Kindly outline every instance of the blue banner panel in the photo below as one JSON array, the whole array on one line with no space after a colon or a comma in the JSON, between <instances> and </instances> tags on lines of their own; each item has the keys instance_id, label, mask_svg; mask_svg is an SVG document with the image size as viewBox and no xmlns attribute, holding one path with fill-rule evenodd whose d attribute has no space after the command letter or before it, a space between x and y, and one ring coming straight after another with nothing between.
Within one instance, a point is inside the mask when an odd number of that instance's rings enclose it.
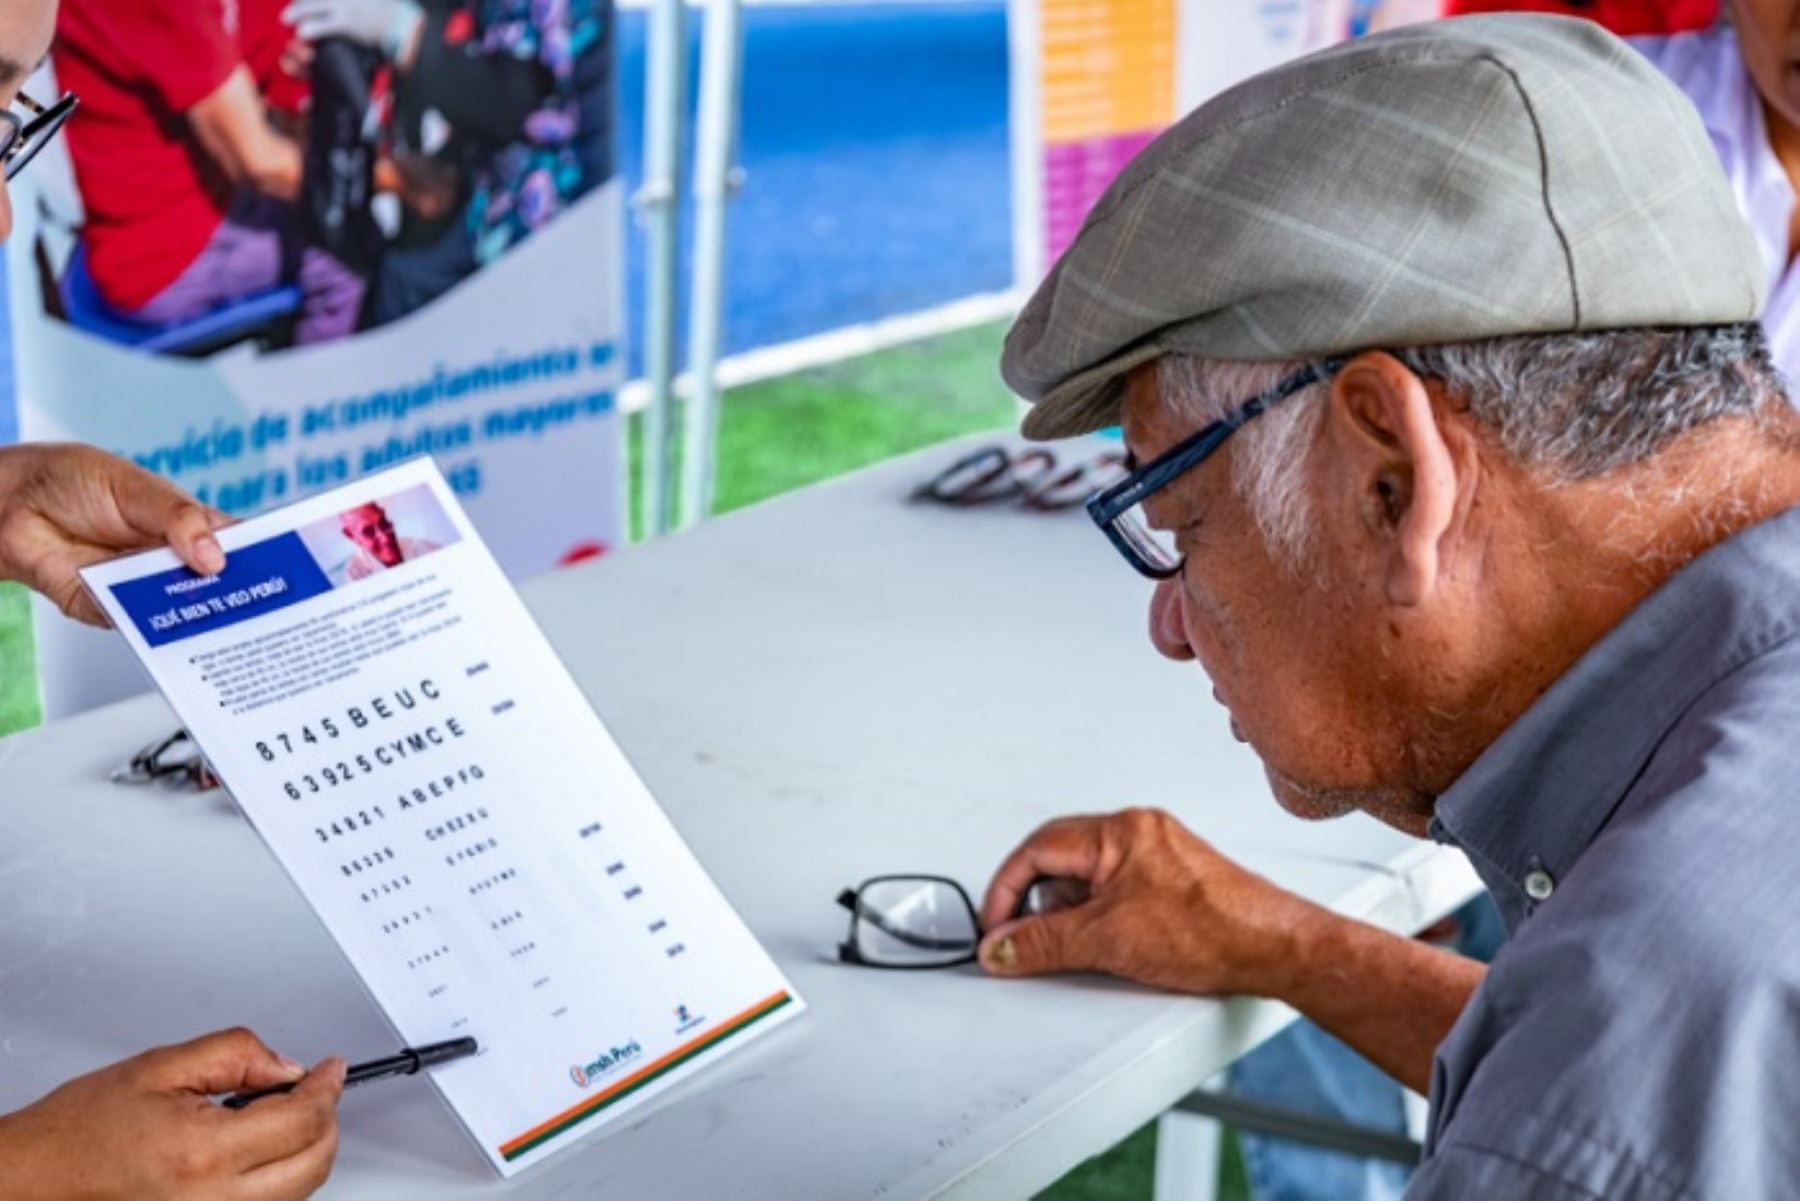
<instances>
[{"instance_id":1,"label":"blue banner panel","mask_svg":"<svg viewBox=\"0 0 1800 1201\"><path fill-rule=\"evenodd\" d=\"M290 532L230 552L226 570L217 576L199 576L184 567L112 585L112 591L150 646L157 647L250 620L331 591L333 586L297 533Z\"/></svg>"}]
</instances>

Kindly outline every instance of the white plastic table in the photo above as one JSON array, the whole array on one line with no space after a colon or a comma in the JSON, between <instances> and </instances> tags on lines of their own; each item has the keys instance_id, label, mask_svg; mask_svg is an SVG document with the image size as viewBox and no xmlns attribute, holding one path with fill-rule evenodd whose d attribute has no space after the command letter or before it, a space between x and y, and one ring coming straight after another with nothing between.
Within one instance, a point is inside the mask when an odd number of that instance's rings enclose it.
<instances>
[{"instance_id":1,"label":"white plastic table","mask_svg":"<svg viewBox=\"0 0 1800 1201\"><path fill-rule=\"evenodd\" d=\"M448 1199L494 1195L680 1201L1024 1197L1132 1131L1292 1017L1279 1005L1180 998L1094 977L1001 982L969 969L898 974L838 965L834 951L847 922L834 894L871 874L916 871L956 876L977 896L1001 857L1037 823L1060 814L1142 804L1166 805L1221 847L1301 893L1400 932L1420 929L1476 892L1466 860L1358 817L1309 826L1275 808L1253 756L1233 740L1199 670L1159 659L1144 637L1147 590L1078 511L950 510L907 503L909 485L968 448L937 448L525 586L525 598L677 825L812 1006L810 1014L736 1053L616 1129L601 1132L503 1186L423 1079L378 1084L345 1097L341 1155L323 1197ZM0 1111L28 1102L63 1079L153 1044L244 1023L295 1057L386 1055L396 1040L315 918L227 799L109 784L108 769L175 724L161 700L146 697L0 742Z\"/></svg>"}]
</instances>

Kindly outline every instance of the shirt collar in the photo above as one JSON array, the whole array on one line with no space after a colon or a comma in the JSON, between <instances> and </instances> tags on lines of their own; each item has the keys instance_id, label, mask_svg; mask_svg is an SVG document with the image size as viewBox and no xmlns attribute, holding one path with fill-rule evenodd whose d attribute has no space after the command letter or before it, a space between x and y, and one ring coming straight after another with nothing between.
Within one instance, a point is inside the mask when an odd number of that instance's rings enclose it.
<instances>
[{"instance_id":1,"label":"shirt collar","mask_svg":"<svg viewBox=\"0 0 1800 1201\"><path fill-rule=\"evenodd\" d=\"M1494 896L1510 928L1515 928L1567 873L1616 811L1659 743L1693 701L1730 672L1800 629L1800 508L1794 508L1727 539L1679 570L1594 645L1479 756L1473 765L1438 800L1430 834L1464 849Z\"/></svg>"}]
</instances>

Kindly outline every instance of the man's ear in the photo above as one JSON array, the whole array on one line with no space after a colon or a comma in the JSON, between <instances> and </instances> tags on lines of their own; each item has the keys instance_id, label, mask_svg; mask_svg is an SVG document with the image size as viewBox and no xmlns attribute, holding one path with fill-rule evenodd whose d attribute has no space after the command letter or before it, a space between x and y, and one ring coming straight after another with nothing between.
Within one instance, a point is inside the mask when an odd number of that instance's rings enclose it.
<instances>
[{"instance_id":1,"label":"man's ear","mask_svg":"<svg viewBox=\"0 0 1800 1201\"><path fill-rule=\"evenodd\" d=\"M1438 584L1440 546L1454 519L1458 486L1454 456L1425 383L1394 356L1379 351L1357 354L1336 372L1331 382L1327 413L1327 438L1354 513L1385 558L1385 587L1390 603L1410 607L1424 603Z\"/></svg>"}]
</instances>

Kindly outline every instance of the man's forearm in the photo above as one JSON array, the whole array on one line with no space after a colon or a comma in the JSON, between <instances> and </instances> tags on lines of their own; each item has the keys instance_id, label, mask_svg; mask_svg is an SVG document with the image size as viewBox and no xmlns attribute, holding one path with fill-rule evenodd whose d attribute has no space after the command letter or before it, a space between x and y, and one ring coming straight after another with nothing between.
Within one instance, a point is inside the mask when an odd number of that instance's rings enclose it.
<instances>
[{"instance_id":1,"label":"man's forearm","mask_svg":"<svg viewBox=\"0 0 1800 1201\"><path fill-rule=\"evenodd\" d=\"M200 145L234 183L286 202L298 196L303 167L300 145L271 128L265 106L247 69L240 66L211 94L187 110L187 119Z\"/></svg>"},{"instance_id":2,"label":"man's forearm","mask_svg":"<svg viewBox=\"0 0 1800 1201\"><path fill-rule=\"evenodd\" d=\"M1307 910L1290 928L1291 945L1261 993L1287 1003L1365 1056L1404 1085L1422 1094L1428 1091L1433 1056L1487 971L1484 963L1308 905Z\"/></svg>"}]
</instances>

